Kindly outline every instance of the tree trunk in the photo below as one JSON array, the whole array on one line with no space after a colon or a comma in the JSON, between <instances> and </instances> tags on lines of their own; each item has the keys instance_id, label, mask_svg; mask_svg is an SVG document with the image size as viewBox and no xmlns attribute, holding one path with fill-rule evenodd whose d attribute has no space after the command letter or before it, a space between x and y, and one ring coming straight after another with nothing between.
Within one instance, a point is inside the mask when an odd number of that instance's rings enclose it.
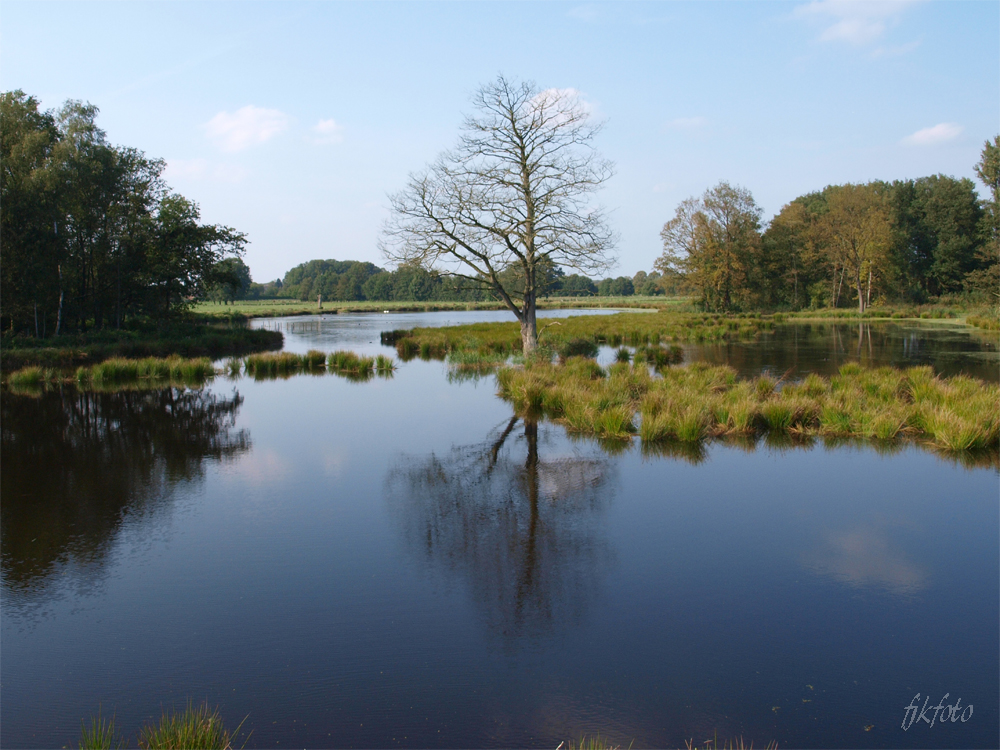
<instances>
[{"instance_id":1,"label":"tree trunk","mask_svg":"<svg viewBox=\"0 0 1000 750\"><path fill-rule=\"evenodd\" d=\"M863 314L865 310L865 299L863 293L861 270L859 265L855 274L856 287L858 296L859 314Z\"/></svg>"},{"instance_id":2,"label":"tree trunk","mask_svg":"<svg viewBox=\"0 0 1000 750\"><path fill-rule=\"evenodd\" d=\"M62 316L64 295L63 284L63 280L61 270L61 263L57 268L60 288L55 335L58 336L60 332Z\"/></svg>"},{"instance_id":3,"label":"tree trunk","mask_svg":"<svg viewBox=\"0 0 1000 750\"><path fill-rule=\"evenodd\" d=\"M523 354L527 357L534 353L537 347L537 333L536 312L534 294L526 292L523 307L521 319L521 333Z\"/></svg>"}]
</instances>

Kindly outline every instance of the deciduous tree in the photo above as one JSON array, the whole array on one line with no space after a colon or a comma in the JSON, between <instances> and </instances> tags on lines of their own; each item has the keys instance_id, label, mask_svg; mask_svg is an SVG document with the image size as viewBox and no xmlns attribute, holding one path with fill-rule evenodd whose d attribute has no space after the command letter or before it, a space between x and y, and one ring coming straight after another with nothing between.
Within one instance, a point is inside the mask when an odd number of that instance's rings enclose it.
<instances>
[{"instance_id":1,"label":"deciduous tree","mask_svg":"<svg viewBox=\"0 0 1000 750\"><path fill-rule=\"evenodd\" d=\"M528 355L537 347L536 298L540 290L539 270L546 262L587 273L609 267L616 236L606 225L602 211L590 201L593 193L612 175L612 166L595 153L592 141L600 128L591 124L588 111L574 90L539 90L533 83L515 83L502 77L482 87L473 98L474 113L466 118L458 144L423 172L412 174L405 189L390 197L393 214L385 226L381 246L386 258L396 263L419 263L486 288L512 311L520 323L523 350ZM504 282L503 272L516 268L521 291Z\"/></svg>"}]
</instances>

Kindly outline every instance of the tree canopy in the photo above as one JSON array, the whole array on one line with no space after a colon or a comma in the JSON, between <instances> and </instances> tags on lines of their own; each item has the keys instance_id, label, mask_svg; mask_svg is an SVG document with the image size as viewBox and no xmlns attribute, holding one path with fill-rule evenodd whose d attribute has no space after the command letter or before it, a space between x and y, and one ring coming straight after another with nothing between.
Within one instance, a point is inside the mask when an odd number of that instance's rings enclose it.
<instances>
[{"instance_id":1,"label":"tree canopy","mask_svg":"<svg viewBox=\"0 0 1000 750\"><path fill-rule=\"evenodd\" d=\"M822 190L802 195L785 205L766 227L749 191L722 182L698 198L683 200L660 234L665 248L655 265L663 274L657 286L670 291L694 290L704 308L711 310L770 309L856 305L860 311L881 300L919 302L949 294L971 294L995 302L1000 293L1000 211L997 207L1000 190L1000 136L985 145L976 172L990 191L987 200L981 201L971 180L938 175L906 180L828 186Z\"/></svg>"},{"instance_id":2,"label":"tree canopy","mask_svg":"<svg viewBox=\"0 0 1000 750\"><path fill-rule=\"evenodd\" d=\"M36 99L19 90L0 94L0 229L4 238L0 250L0 286L2 329L42 336L89 328L120 327L128 317L164 320L205 294L220 261L242 255L246 236L228 227L201 224L198 205L171 191L162 178L164 161L149 158L137 149L112 145L97 124L97 107L70 100L57 112L42 112Z\"/></svg>"}]
</instances>

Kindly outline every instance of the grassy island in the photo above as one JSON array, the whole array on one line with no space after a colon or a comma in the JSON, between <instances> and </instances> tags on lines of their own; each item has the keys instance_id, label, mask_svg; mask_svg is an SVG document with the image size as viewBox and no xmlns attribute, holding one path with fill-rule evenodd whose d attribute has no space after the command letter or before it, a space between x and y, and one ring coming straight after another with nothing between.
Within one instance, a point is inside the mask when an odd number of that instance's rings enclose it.
<instances>
[{"instance_id":1,"label":"grassy island","mask_svg":"<svg viewBox=\"0 0 1000 750\"><path fill-rule=\"evenodd\" d=\"M109 359L122 358L133 359L179 357L188 358L237 356L282 348L284 335L278 331L248 328L245 319L210 321L193 318L161 326L150 325L118 330L102 330L42 338L36 338L5 335L0 342L0 368L6 374L31 366L54 369L70 369L82 366L88 367Z\"/></svg>"},{"instance_id":2,"label":"grassy island","mask_svg":"<svg viewBox=\"0 0 1000 750\"><path fill-rule=\"evenodd\" d=\"M668 441L695 442L719 436L776 433L806 438L815 436L875 439L885 441L911 437L948 451L996 450L1000 431L1000 387L965 376L937 378L930 367L864 369L855 363L845 365L830 379L811 374L801 381L782 383L768 376L739 380L732 367L695 364L682 368L662 366L651 372L647 365L621 362L604 369L588 358L573 357L560 366L547 363L502 368L497 374L500 394L520 412L541 414L565 424L570 430L603 438L628 439L637 434L644 444Z\"/></svg>"},{"instance_id":3,"label":"grassy island","mask_svg":"<svg viewBox=\"0 0 1000 750\"><path fill-rule=\"evenodd\" d=\"M613 315L583 315L551 320L541 319L539 325L539 345L543 351L557 352L562 356L585 353L587 349L600 344L616 346L623 344L636 346L666 342L744 340L753 338L773 325L771 319L755 314L722 316L710 314L656 311L636 313L624 312ZM419 356L426 358L440 358L459 353L487 355L509 355L521 352L520 328L517 322L503 322L391 331L382 334L382 343L395 345L399 356L404 360Z\"/></svg>"}]
</instances>

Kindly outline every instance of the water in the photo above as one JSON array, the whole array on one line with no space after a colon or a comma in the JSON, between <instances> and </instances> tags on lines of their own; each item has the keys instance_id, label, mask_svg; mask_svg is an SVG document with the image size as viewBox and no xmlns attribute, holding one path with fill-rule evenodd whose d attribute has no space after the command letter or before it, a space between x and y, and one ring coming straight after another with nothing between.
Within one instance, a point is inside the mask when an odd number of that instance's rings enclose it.
<instances>
[{"instance_id":1,"label":"water","mask_svg":"<svg viewBox=\"0 0 1000 750\"><path fill-rule=\"evenodd\" d=\"M247 746L380 747L541 746L598 731L623 745L680 747L715 736L793 747L991 747L999 734L1000 515L996 469L964 465L910 445L889 448L710 444L701 451L673 456L644 455L638 445L611 453L592 440L569 438L557 424L524 424L494 394L492 378L449 384L443 362L404 362L393 379L354 383L332 376L299 376L283 381L218 380L206 391L78 395L72 388L34 398L2 395L2 647L3 746L50 747L76 744L81 720L102 709L130 731L189 699L219 705L228 724L254 730ZM438 319L430 316L330 316L317 322L284 320L288 347L384 351L370 333ZM967 722L901 727L905 706L919 693L975 706ZM772 350L752 367L784 367ZM828 366L799 352L801 368Z\"/></svg>"}]
</instances>

